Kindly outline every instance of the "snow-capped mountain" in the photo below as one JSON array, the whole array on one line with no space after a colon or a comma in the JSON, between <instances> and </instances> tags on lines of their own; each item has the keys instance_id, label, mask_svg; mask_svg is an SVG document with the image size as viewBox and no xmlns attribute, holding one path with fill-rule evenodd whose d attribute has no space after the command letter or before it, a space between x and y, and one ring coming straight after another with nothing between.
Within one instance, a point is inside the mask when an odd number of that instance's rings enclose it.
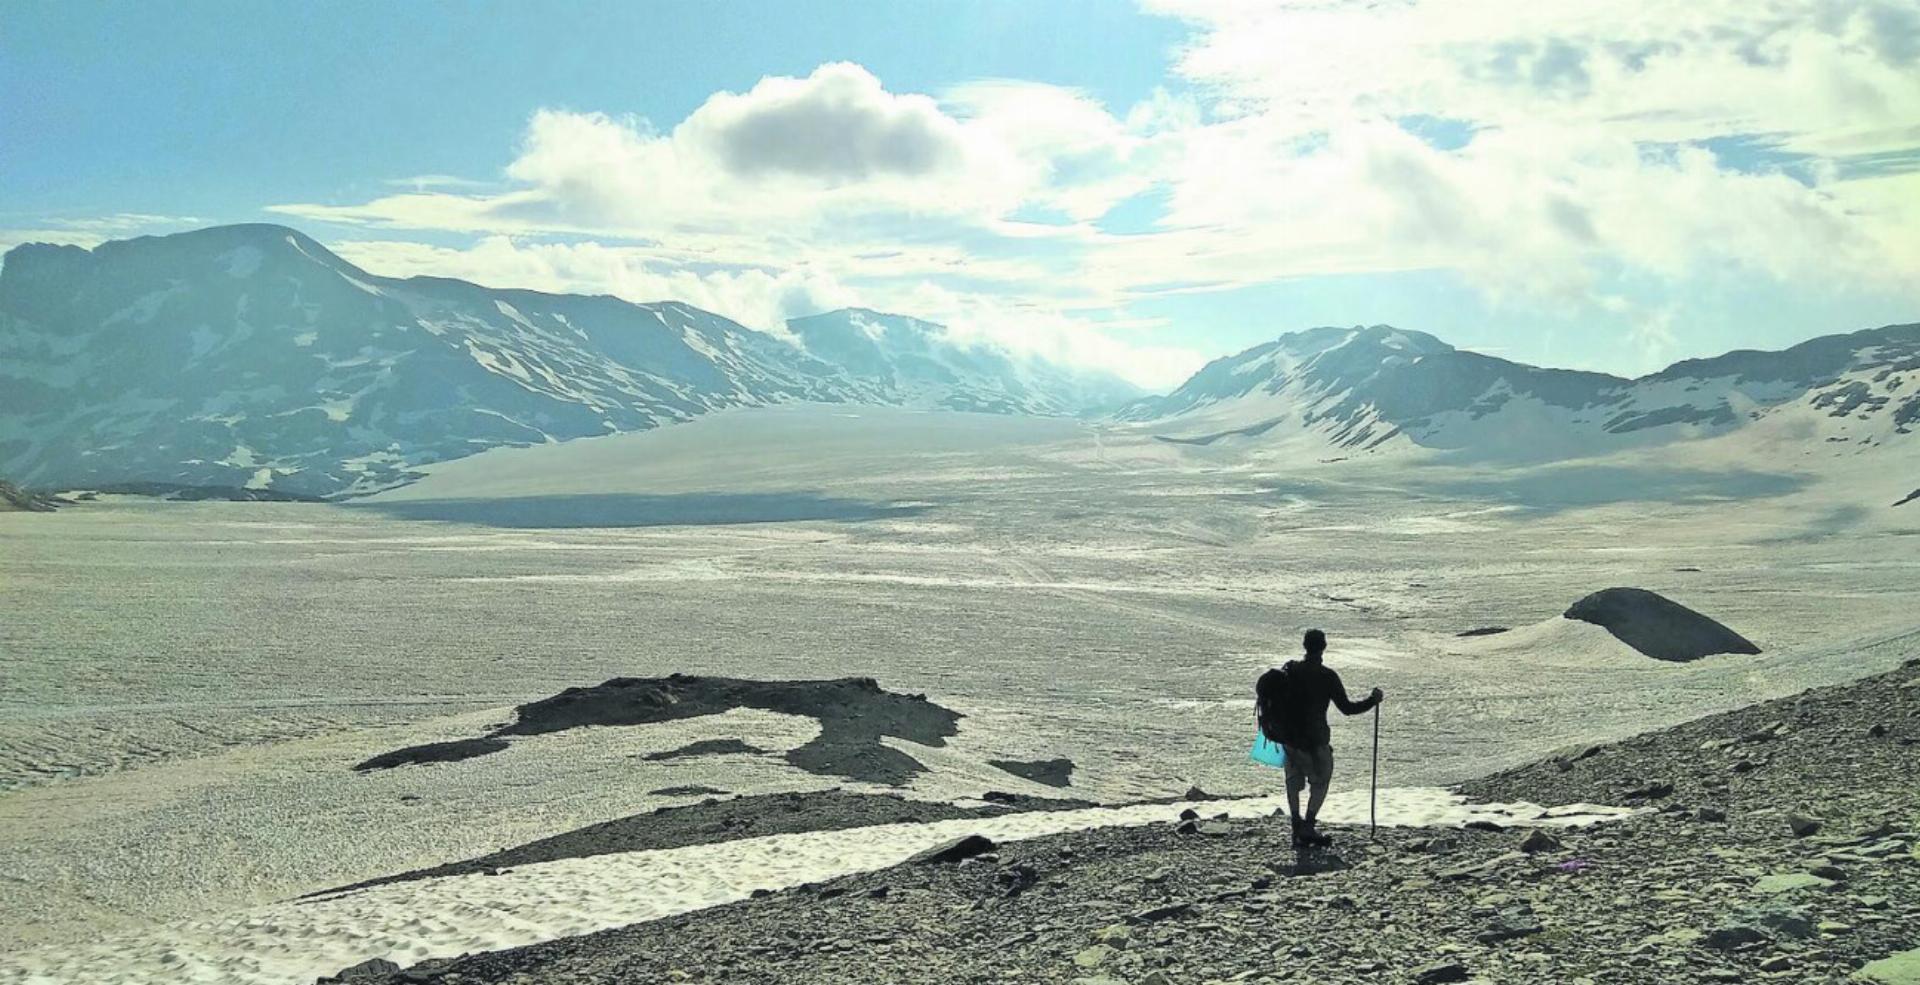
<instances>
[{"instance_id":1,"label":"snow-capped mountain","mask_svg":"<svg viewBox=\"0 0 1920 985\"><path fill-rule=\"evenodd\" d=\"M30 244L9 251L0 270L0 470L29 486L77 486L138 481L261 488L315 495L370 490L406 481L418 466L508 444L525 444L661 426L723 408L791 401L907 403L984 410L1061 413L1090 409L1097 401L1041 371L937 342L937 326L911 323L924 336L921 356L891 345L870 354L821 341L819 354L681 303L636 304L609 297L498 290L440 278L389 279L364 272L293 229L270 225L240 225L108 243L94 249ZM820 316L819 325L870 319L911 321L861 312Z\"/></svg>"},{"instance_id":2,"label":"snow-capped mountain","mask_svg":"<svg viewBox=\"0 0 1920 985\"><path fill-rule=\"evenodd\" d=\"M964 346L951 341L944 326L909 317L855 308L789 320L786 327L809 354L841 368L865 401L900 406L986 412L1054 415L1078 413L1089 409L1116 407L1141 395L1141 390L1111 374L1070 369L1040 360L1017 358L993 349Z\"/></svg>"},{"instance_id":3,"label":"snow-capped mountain","mask_svg":"<svg viewBox=\"0 0 1920 985\"><path fill-rule=\"evenodd\" d=\"M1485 458L1556 459L1726 433L1779 414L1820 421L1818 439L1870 447L1920 429L1920 325L1900 325L1815 339L1779 352L1738 351L1710 359L1686 360L1657 373L1631 380L1599 373L1540 368L1454 348L1431 335L1389 327L1319 328L1290 334L1208 365L1170 394L1137 401L1117 413L1120 420L1146 422L1166 440L1195 444L1264 444L1303 439L1351 453L1424 447Z\"/></svg>"}]
</instances>

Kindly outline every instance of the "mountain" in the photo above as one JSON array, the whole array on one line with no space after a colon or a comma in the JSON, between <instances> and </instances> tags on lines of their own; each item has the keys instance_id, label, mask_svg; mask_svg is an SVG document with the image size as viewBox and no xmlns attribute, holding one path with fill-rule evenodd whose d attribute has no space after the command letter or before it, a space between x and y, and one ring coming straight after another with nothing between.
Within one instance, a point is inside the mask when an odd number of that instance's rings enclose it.
<instances>
[{"instance_id":1,"label":"mountain","mask_svg":"<svg viewBox=\"0 0 1920 985\"><path fill-rule=\"evenodd\" d=\"M243 486L299 494L363 492L407 481L420 466L492 448L651 428L726 408L792 401L865 402L1006 412L1067 413L1089 409L1113 396L1056 367L1007 359L947 343L938 325L869 312L840 312L802 320L794 336L815 341L818 353L684 304L493 289L446 278L382 278L356 267L295 230L275 225L241 225L107 243L91 250L33 243L10 250L0 268L0 470L41 488L152 482L192 486ZM897 325L866 350L834 326Z\"/></svg>"},{"instance_id":2,"label":"mountain","mask_svg":"<svg viewBox=\"0 0 1920 985\"><path fill-rule=\"evenodd\" d=\"M807 353L841 368L865 402L901 406L1012 414L1060 415L1119 406L1141 395L1141 390L1111 374L1072 370L1039 360L1020 360L993 349L966 347L951 341L944 326L909 317L855 308L789 320L785 326Z\"/></svg>"},{"instance_id":3,"label":"mountain","mask_svg":"<svg viewBox=\"0 0 1920 985\"><path fill-rule=\"evenodd\" d=\"M1168 395L1135 401L1115 414L1121 420L1147 423L1162 439L1187 444L1267 444L1298 441L1351 453L1423 448L1494 459L1554 459L1723 434L1766 420L1786 422L1826 440L1863 447L1887 443L1920 428L1920 323L1821 337L1778 352L1740 350L1710 359L1688 360L1636 380L1589 372L1541 368L1455 348L1430 335L1385 326L1310 329L1213 361Z\"/></svg>"}]
</instances>

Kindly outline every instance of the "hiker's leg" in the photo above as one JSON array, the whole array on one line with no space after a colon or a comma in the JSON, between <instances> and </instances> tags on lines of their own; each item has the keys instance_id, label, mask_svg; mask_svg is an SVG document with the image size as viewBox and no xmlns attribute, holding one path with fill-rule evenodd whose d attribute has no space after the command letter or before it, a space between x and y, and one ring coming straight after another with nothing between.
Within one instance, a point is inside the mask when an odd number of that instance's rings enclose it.
<instances>
[{"instance_id":1,"label":"hiker's leg","mask_svg":"<svg viewBox=\"0 0 1920 985\"><path fill-rule=\"evenodd\" d=\"M1304 750L1290 746L1285 746L1286 754L1285 774L1287 799L1290 816L1297 826L1301 818L1300 801L1300 793L1307 780L1304 758Z\"/></svg>"},{"instance_id":2,"label":"hiker's leg","mask_svg":"<svg viewBox=\"0 0 1920 985\"><path fill-rule=\"evenodd\" d=\"M1313 824L1326 798L1333 770L1333 755L1330 745L1312 751L1308 761L1310 782L1312 789L1305 816L1306 823Z\"/></svg>"}]
</instances>

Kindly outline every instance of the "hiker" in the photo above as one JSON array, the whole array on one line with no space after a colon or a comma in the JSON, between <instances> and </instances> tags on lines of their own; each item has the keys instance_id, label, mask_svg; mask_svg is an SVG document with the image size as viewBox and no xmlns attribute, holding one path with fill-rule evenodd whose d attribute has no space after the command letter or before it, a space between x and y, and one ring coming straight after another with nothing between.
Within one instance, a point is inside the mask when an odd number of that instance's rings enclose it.
<instances>
[{"instance_id":1,"label":"hiker","mask_svg":"<svg viewBox=\"0 0 1920 985\"><path fill-rule=\"evenodd\" d=\"M1332 841L1314 826L1334 770L1327 713L1331 703L1348 716L1363 714L1381 703L1385 693L1376 687L1367 698L1356 703L1348 698L1338 674L1322 663L1327 640L1323 632L1315 628L1304 635L1304 657L1263 673L1256 686L1259 727L1267 738L1284 746L1287 795L1294 846L1325 846ZM1300 807L1300 789L1310 784L1312 791L1304 816Z\"/></svg>"}]
</instances>

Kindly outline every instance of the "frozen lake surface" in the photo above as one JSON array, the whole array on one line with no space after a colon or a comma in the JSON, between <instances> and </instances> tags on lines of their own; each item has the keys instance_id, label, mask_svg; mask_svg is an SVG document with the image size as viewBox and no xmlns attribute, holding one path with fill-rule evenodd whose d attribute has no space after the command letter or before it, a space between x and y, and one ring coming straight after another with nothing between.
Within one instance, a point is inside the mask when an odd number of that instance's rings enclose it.
<instances>
[{"instance_id":1,"label":"frozen lake surface","mask_svg":"<svg viewBox=\"0 0 1920 985\"><path fill-rule=\"evenodd\" d=\"M741 737L773 750L807 741L812 721L749 711L647 728L590 729L517 741L510 751L468 762L356 775L351 764L409 743L468 737L510 717L510 705L613 677L684 673L779 679L866 676L965 713L959 736L940 750L898 745L931 768L907 794L948 799L995 789L1059 795L986 766L987 759L1074 759L1073 795L1112 803L1185 791L1275 794L1278 777L1246 761L1254 677L1294 653L1302 628L1323 627L1351 691L1384 686L1382 782L1399 788L1443 784L1568 745L1623 735L1886 668L1910 650L1920 616L1920 517L1859 493L1846 471L1733 461L1720 450L1521 471L1419 461L1251 460L1066 421L792 408L721 415L664 431L481 454L380 498L341 506L105 500L44 516L0 513L0 879L0 951L50 947L194 917L251 911L303 892L474 855L685 799L650 792L699 783L738 793L848 786L763 756L652 762L640 757L702 738ZM1616 584L1655 590L1729 625L1766 651L1675 665L1639 657L1597 628L1557 618L1577 598ZM1343 784L1365 783L1366 721L1335 722ZM1485 625L1513 632L1461 638Z\"/></svg>"}]
</instances>

